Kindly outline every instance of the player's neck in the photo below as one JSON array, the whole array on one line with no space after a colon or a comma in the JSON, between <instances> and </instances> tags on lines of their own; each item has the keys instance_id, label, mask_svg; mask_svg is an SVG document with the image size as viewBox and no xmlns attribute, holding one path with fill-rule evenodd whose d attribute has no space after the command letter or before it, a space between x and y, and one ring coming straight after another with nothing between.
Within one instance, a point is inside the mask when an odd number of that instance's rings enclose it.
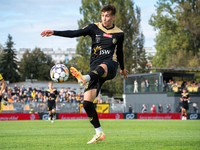
<instances>
[{"instance_id":1,"label":"player's neck","mask_svg":"<svg viewBox=\"0 0 200 150\"><path fill-rule=\"evenodd\" d=\"M116 26L112 23L110 26L106 27L104 26L102 22L102 26L108 30L111 29L112 29Z\"/></svg>"}]
</instances>

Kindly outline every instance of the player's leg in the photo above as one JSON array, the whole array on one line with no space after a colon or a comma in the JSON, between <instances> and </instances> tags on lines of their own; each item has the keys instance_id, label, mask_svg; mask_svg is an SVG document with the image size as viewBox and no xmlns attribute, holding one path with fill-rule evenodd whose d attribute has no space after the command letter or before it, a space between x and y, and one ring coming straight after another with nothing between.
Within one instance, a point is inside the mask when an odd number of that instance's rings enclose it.
<instances>
[{"instance_id":1,"label":"player's leg","mask_svg":"<svg viewBox=\"0 0 200 150\"><path fill-rule=\"evenodd\" d=\"M49 120L51 120L51 122L53 118L52 115L52 101L49 100L48 103L49 116Z\"/></svg>"},{"instance_id":2,"label":"player's leg","mask_svg":"<svg viewBox=\"0 0 200 150\"><path fill-rule=\"evenodd\" d=\"M185 118L186 121L187 119L187 109L185 109L185 114L184 112Z\"/></svg>"},{"instance_id":3,"label":"player's leg","mask_svg":"<svg viewBox=\"0 0 200 150\"><path fill-rule=\"evenodd\" d=\"M90 72L90 73L86 75L82 75L78 70L73 67L70 68L70 71L72 75L76 77L80 86L84 86L86 83L87 82L92 81L96 81L102 77L106 77L108 72L108 69L106 64L101 64L95 68L96 69Z\"/></svg>"},{"instance_id":4,"label":"player's leg","mask_svg":"<svg viewBox=\"0 0 200 150\"><path fill-rule=\"evenodd\" d=\"M181 110L182 112L182 120L184 120L184 110L183 106Z\"/></svg>"},{"instance_id":5,"label":"player's leg","mask_svg":"<svg viewBox=\"0 0 200 150\"><path fill-rule=\"evenodd\" d=\"M52 109L52 120L55 120L56 118L56 110L54 109Z\"/></svg>"},{"instance_id":6,"label":"player's leg","mask_svg":"<svg viewBox=\"0 0 200 150\"><path fill-rule=\"evenodd\" d=\"M101 140L105 139L105 135L102 130L99 120L97 113L94 107L93 102L97 95L97 89L90 89L92 90L87 90L84 94L84 101L83 105L86 112L88 116L90 122L94 127L96 131L96 134L92 140L91 140L86 144L90 144L98 142L100 140Z\"/></svg>"}]
</instances>

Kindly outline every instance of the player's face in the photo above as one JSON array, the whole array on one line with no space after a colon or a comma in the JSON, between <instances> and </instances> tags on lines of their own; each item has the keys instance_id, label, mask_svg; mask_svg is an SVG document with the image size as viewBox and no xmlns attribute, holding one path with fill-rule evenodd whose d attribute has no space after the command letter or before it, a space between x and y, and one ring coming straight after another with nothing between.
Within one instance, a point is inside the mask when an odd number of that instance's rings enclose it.
<instances>
[{"instance_id":1,"label":"player's face","mask_svg":"<svg viewBox=\"0 0 200 150\"><path fill-rule=\"evenodd\" d=\"M111 11L105 11L107 12L102 12L101 15L102 22L105 27L107 28L111 28L113 25L113 21L115 18L115 16L111 15Z\"/></svg>"},{"instance_id":2,"label":"player's face","mask_svg":"<svg viewBox=\"0 0 200 150\"><path fill-rule=\"evenodd\" d=\"M53 84L51 83L49 83L49 88L52 89L53 88Z\"/></svg>"}]
</instances>

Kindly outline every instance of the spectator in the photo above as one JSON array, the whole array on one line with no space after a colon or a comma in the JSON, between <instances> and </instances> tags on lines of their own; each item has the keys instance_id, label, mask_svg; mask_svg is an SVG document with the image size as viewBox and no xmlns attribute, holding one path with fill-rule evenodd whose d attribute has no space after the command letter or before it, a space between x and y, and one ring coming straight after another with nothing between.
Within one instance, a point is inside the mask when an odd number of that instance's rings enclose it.
<instances>
[{"instance_id":1,"label":"spectator","mask_svg":"<svg viewBox=\"0 0 200 150\"><path fill-rule=\"evenodd\" d=\"M168 88L168 92L169 92L173 91L171 90L172 84L172 82L170 78L168 84L167 82Z\"/></svg>"},{"instance_id":2,"label":"spectator","mask_svg":"<svg viewBox=\"0 0 200 150\"><path fill-rule=\"evenodd\" d=\"M35 98L36 92L34 89L31 94L32 99L34 96Z\"/></svg>"},{"instance_id":3,"label":"spectator","mask_svg":"<svg viewBox=\"0 0 200 150\"><path fill-rule=\"evenodd\" d=\"M167 106L167 113L171 113L171 104L170 104L168 105Z\"/></svg>"},{"instance_id":4,"label":"spectator","mask_svg":"<svg viewBox=\"0 0 200 150\"><path fill-rule=\"evenodd\" d=\"M15 84L14 87L15 91L19 90L18 89L17 84Z\"/></svg>"},{"instance_id":5,"label":"spectator","mask_svg":"<svg viewBox=\"0 0 200 150\"><path fill-rule=\"evenodd\" d=\"M74 95L76 95L76 93L73 88L72 88L70 92Z\"/></svg>"},{"instance_id":6,"label":"spectator","mask_svg":"<svg viewBox=\"0 0 200 150\"><path fill-rule=\"evenodd\" d=\"M163 112L163 108L161 104L159 104L158 108L158 112L161 113Z\"/></svg>"},{"instance_id":7,"label":"spectator","mask_svg":"<svg viewBox=\"0 0 200 150\"><path fill-rule=\"evenodd\" d=\"M43 96L41 92L39 92L37 100L38 102L42 102L43 100ZM36 98L35 97L35 99L36 99Z\"/></svg>"},{"instance_id":8,"label":"spectator","mask_svg":"<svg viewBox=\"0 0 200 150\"><path fill-rule=\"evenodd\" d=\"M147 112L147 108L145 104L143 104L141 111L142 113L146 113Z\"/></svg>"},{"instance_id":9,"label":"spectator","mask_svg":"<svg viewBox=\"0 0 200 150\"><path fill-rule=\"evenodd\" d=\"M151 108L151 112L154 113L156 113L156 108L154 104L153 104Z\"/></svg>"},{"instance_id":10,"label":"spectator","mask_svg":"<svg viewBox=\"0 0 200 150\"><path fill-rule=\"evenodd\" d=\"M19 100L20 102L23 101L23 96L21 92L19 94Z\"/></svg>"},{"instance_id":11,"label":"spectator","mask_svg":"<svg viewBox=\"0 0 200 150\"><path fill-rule=\"evenodd\" d=\"M145 92L145 82L143 80L141 83L141 92Z\"/></svg>"},{"instance_id":12,"label":"spectator","mask_svg":"<svg viewBox=\"0 0 200 150\"><path fill-rule=\"evenodd\" d=\"M171 113L171 103L169 103L169 113Z\"/></svg>"},{"instance_id":13,"label":"spectator","mask_svg":"<svg viewBox=\"0 0 200 150\"><path fill-rule=\"evenodd\" d=\"M28 88L31 93L33 90L30 84L29 87L30 88Z\"/></svg>"},{"instance_id":14,"label":"spectator","mask_svg":"<svg viewBox=\"0 0 200 150\"><path fill-rule=\"evenodd\" d=\"M150 85L148 80L145 81L146 92L149 92L149 87Z\"/></svg>"},{"instance_id":15,"label":"spectator","mask_svg":"<svg viewBox=\"0 0 200 150\"><path fill-rule=\"evenodd\" d=\"M134 91L132 92L137 93L138 93L138 84L136 80L134 82Z\"/></svg>"},{"instance_id":16,"label":"spectator","mask_svg":"<svg viewBox=\"0 0 200 150\"><path fill-rule=\"evenodd\" d=\"M181 94L182 93L182 89L181 85L178 85L178 93Z\"/></svg>"},{"instance_id":17,"label":"spectator","mask_svg":"<svg viewBox=\"0 0 200 150\"><path fill-rule=\"evenodd\" d=\"M11 91L11 96L14 96L16 93L17 95L17 93L13 87L12 93Z\"/></svg>"},{"instance_id":18,"label":"spectator","mask_svg":"<svg viewBox=\"0 0 200 150\"><path fill-rule=\"evenodd\" d=\"M193 113L198 113L198 108L197 103L193 103Z\"/></svg>"},{"instance_id":19,"label":"spectator","mask_svg":"<svg viewBox=\"0 0 200 150\"><path fill-rule=\"evenodd\" d=\"M26 90L26 87L25 89L24 85L21 86L22 93L23 95Z\"/></svg>"},{"instance_id":20,"label":"spectator","mask_svg":"<svg viewBox=\"0 0 200 150\"><path fill-rule=\"evenodd\" d=\"M25 101L26 104L30 104L31 102L31 98L29 96Z\"/></svg>"},{"instance_id":21,"label":"spectator","mask_svg":"<svg viewBox=\"0 0 200 150\"><path fill-rule=\"evenodd\" d=\"M7 95L4 95L3 98L3 100L7 102L8 100Z\"/></svg>"},{"instance_id":22,"label":"spectator","mask_svg":"<svg viewBox=\"0 0 200 150\"><path fill-rule=\"evenodd\" d=\"M163 92L166 92L167 84L165 79L163 82Z\"/></svg>"},{"instance_id":23,"label":"spectator","mask_svg":"<svg viewBox=\"0 0 200 150\"><path fill-rule=\"evenodd\" d=\"M157 79L154 84L156 88L157 92L159 92L159 83Z\"/></svg>"},{"instance_id":24,"label":"spectator","mask_svg":"<svg viewBox=\"0 0 200 150\"><path fill-rule=\"evenodd\" d=\"M26 92L25 92L27 97L31 97L31 92L29 87Z\"/></svg>"},{"instance_id":25,"label":"spectator","mask_svg":"<svg viewBox=\"0 0 200 150\"><path fill-rule=\"evenodd\" d=\"M18 100L16 93L15 95L13 95L12 99L14 103L15 101L15 104Z\"/></svg>"},{"instance_id":26,"label":"spectator","mask_svg":"<svg viewBox=\"0 0 200 150\"><path fill-rule=\"evenodd\" d=\"M131 114L133 111L132 107L133 106L129 105L129 113Z\"/></svg>"}]
</instances>

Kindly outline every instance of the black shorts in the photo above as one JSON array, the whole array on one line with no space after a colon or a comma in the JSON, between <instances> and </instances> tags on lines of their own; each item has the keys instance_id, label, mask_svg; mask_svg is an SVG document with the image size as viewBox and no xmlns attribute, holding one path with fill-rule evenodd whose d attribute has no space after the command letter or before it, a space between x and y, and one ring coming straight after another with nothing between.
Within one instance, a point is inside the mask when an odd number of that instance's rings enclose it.
<instances>
[{"instance_id":1,"label":"black shorts","mask_svg":"<svg viewBox=\"0 0 200 150\"><path fill-rule=\"evenodd\" d=\"M51 110L56 108L55 100L48 100L48 105L47 110L50 111L51 111Z\"/></svg>"},{"instance_id":2,"label":"black shorts","mask_svg":"<svg viewBox=\"0 0 200 150\"><path fill-rule=\"evenodd\" d=\"M114 61L110 60L109 61L105 61L101 64L106 64L108 69L108 72L106 77L102 77L98 80L96 81L92 80L94 81L90 81L85 85L85 89L84 92L85 92L92 89L97 89L97 93L96 93L97 95L95 96L97 96L101 88L101 87L106 80L110 80L114 78L116 76L118 65L118 63ZM95 70L93 69L89 70L91 71Z\"/></svg>"},{"instance_id":3,"label":"black shorts","mask_svg":"<svg viewBox=\"0 0 200 150\"><path fill-rule=\"evenodd\" d=\"M186 104L182 104L182 108L186 109L187 111L188 109L188 105Z\"/></svg>"}]
</instances>

